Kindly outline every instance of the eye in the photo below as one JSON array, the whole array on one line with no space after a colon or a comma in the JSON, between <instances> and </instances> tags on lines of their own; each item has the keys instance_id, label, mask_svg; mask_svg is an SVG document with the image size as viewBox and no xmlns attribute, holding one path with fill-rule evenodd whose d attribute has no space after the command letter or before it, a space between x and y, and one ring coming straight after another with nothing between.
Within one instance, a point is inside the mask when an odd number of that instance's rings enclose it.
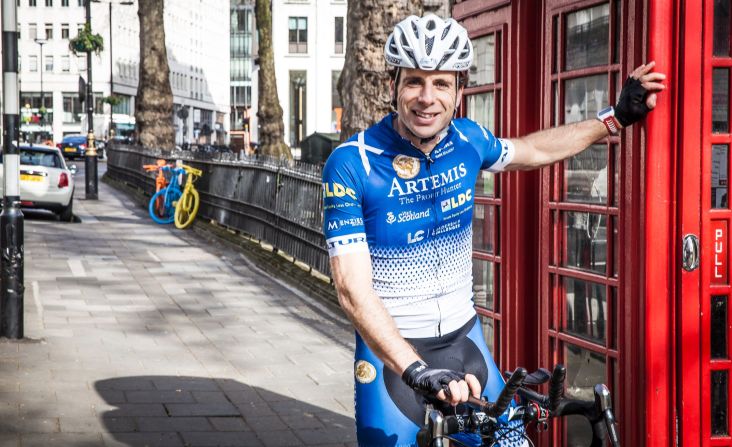
<instances>
[{"instance_id":1,"label":"eye","mask_svg":"<svg viewBox=\"0 0 732 447\"><path fill-rule=\"evenodd\" d=\"M420 86L421 85L421 81L419 79L415 78L405 79L405 85L412 87Z\"/></svg>"},{"instance_id":2,"label":"eye","mask_svg":"<svg viewBox=\"0 0 732 447\"><path fill-rule=\"evenodd\" d=\"M436 87L437 87L441 89L449 89L451 86L451 84L446 81L440 80L439 80L435 82Z\"/></svg>"}]
</instances>

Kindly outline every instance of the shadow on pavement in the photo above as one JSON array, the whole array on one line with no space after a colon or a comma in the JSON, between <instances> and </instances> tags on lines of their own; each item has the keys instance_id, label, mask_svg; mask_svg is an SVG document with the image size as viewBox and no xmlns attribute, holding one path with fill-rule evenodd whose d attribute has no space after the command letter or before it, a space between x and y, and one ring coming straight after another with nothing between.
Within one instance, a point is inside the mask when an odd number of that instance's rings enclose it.
<instances>
[{"instance_id":1,"label":"shadow on pavement","mask_svg":"<svg viewBox=\"0 0 732 447\"><path fill-rule=\"evenodd\" d=\"M95 383L95 389L111 409L100 415L106 431L105 441L127 446L197 446L342 445L355 445L355 431L353 419L323 408L292 398L230 379L214 379L198 377L154 376L134 376L103 380Z\"/></svg>"}]
</instances>

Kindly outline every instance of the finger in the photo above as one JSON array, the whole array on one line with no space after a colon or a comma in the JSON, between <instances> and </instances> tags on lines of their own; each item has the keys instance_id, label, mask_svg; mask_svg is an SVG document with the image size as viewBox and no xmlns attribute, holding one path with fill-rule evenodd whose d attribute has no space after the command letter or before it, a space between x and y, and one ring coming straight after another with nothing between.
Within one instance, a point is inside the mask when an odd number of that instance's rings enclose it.
<instances>
[{"instance_id":1,"label":"finger","mask_svg":"<svg viewBox=\"0 0 732 447\"><path fill-rule=\"evenodd\" d=\"M642 76L650 72L655 66L655 61L651 61L646 64L643 64L639 66L632 72L630 76L634 78L638 79Z\"/></svg>"},{"instance_id":2,"label":"finger","mask_svg":"<svg viewBox=\"0 0 732 447\"><path fill-rule=\"evenodd\" d=\"M646 103L647 107L652 110L656 107L657 103L657 94L653 93L647 96Z\"/></svg>"},{"instance_id":3,"label":"finger","mask_svg":"<svg viewBox=\"0 0 732 447\"><path fill-rule=\"evenodd\" d=\"M437 398L442 401L448 401L448 399L446 393L442 390L436 394L436 396Z\"/></svg>"},{"instance_id":4,"label":"finger","mask_svg":"<svg viewBox=\"0 0 732 447\"><path fill-rule=\"evenodd\" d=\"M643 83L641 84L643 88L644 88L648 91L653 92L664 90L666 87L664 84L652 82L653 83Z\"/></svg>"},{"instance_id":5,"label":"finger","mask_svg":"<svg viewBox=\"0 0 732 447\"><path fill-rule=\"evenodd\" d=\"M471 374L466 374L465 380L470 390L472 396L476 398L480 398L480 396L482 389L481 385L477 377Z\"/></svg>"},{"instance_id":6,"label":"finger","mask_svg":"<svg viewBox=\"0 0 732 447\"><path fill-rule=\"evenodd\" d=\"M457 381L453 380L448 384L450 395L451 393L450 400L450 404L454 406L461 402L461 390L460 386Z\"/></svg>"},{"instance_id":7,"label":"finger","mask_svg":"<svg viewBox=\"0 0 732 447\"><path fill-rule=\"evenodd\" d=\"M468 400L469 394L469 387L466 381L462 379L459 383L460 393L460 397L459 401L461 402L465 402Z\"/></svg>"}]
</instances>

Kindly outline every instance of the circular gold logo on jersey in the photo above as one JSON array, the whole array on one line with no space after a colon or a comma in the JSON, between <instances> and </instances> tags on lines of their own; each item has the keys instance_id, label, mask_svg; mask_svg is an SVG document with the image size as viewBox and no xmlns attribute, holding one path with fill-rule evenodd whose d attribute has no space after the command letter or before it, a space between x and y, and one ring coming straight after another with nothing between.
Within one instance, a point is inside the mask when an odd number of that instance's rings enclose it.
<instances>
[{"instance_id":1,"label":"circular gold logo on jersey","mask_svg":"<svg viewBox=\"0 0 732 447\"><path fill-rule=\"evenodd\" d=\"M368 362L363 360L358 360L355 364L354 368L356 380L361 383L366 384L373 382L376 377L376 370L374 366Z\"/></svg>"},{"instance_id":2,"label":"circular gold logo on jersey","mask_svg":"<svg viewBox=\"0 0 732 447\"><path fill-rule=\"evenodd\" d=\"M398 176L403 179L412 179L419 173L420 169L420 163L417 158L411 157L404 155L399 155L393 159L392 165Z\"/></svg>"}]
</instances>

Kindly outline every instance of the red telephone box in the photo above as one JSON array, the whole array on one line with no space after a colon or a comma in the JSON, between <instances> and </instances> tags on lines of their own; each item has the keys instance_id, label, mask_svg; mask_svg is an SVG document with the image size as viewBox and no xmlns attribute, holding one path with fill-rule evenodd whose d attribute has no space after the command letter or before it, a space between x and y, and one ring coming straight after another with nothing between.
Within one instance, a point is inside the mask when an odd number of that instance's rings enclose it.
<instances>
[{"instance_id":1,"label":"red telephone box","mask_svg":"<svg viewBox=\"0 0 732 447\"><path fill-rule=\"evenodd\" d=\"M732 445L730 330L730 236L732 213L729 202L731 77L732 63L732 0L465 0L456 2L451 13L467 28L476 45L476 58L461 112L487 126L500 137L516 137L539 129L593 118L598 108L615 102L627 74L643 62L654 60L668 78L658 106L644 123L600 141L578 156L536 172L509 173L483 179L475 189L486 193L476 198L474 271L477 307L500 368L548 366L560 361L569 368L568 393L583 398L592 384L602 381L611 387L624 446L705 446ZM544 445L584 445L582 424L557 425L539 440Z\"/></svg>"}]
</instances>

